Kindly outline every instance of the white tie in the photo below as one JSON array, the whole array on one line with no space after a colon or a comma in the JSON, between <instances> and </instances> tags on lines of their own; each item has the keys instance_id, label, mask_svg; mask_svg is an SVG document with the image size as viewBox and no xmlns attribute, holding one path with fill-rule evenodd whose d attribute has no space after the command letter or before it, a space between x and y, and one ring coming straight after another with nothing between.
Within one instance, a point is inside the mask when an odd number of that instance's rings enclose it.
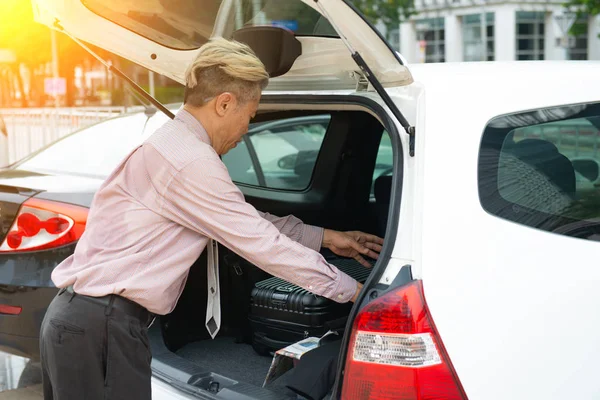
<instances>
[{"instance_id":1,"label":"white tie","mask_svg":"<svg viewBox=\"0 0 600 400\"><path fill-rule=\"evenodd\" d=\"M208 247L207 260L207 272L208 294L206 316L206 321L205 325L210 335L214 339L220 328L221 317L220 302L219 273L218 243L210 238Z\"/></svg>"}]
</instances>

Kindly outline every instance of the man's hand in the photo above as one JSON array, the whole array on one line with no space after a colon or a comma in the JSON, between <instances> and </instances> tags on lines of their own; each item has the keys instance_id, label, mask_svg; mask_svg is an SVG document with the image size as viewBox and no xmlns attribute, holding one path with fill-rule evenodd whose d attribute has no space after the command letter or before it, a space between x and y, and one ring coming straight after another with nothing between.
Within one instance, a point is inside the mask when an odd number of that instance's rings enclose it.
<instances>
[{"instance_id":1,"label":"man's hand","mask_svg":"<svg viewBox=\"0 0 600 400\"><path fill-rule=\"evenodd\" d=\"M366 267L371 267L371 264L363 258L363 255L373 259L377 259L383 244L383 239L376 236L358 231L341 232L327 229L325 229L322 246L327 248L337 255L344 257L353 258Z\"/></svg>"}]
</instances>

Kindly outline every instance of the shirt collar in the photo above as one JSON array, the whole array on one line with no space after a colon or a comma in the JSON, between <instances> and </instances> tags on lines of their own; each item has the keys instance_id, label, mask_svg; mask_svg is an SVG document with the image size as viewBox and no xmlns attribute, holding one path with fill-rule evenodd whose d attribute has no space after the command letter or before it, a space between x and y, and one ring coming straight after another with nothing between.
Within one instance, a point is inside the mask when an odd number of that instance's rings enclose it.
<instances>
[{"instance_id":1,"label":"shirt collar","mask_svg":"<svg viewBox=\"0 0 600 400\"><path fill-rule=\"evenodd\" d=\"M190 113L186 110L182 108L182 109L178 111L174 119L182 122L202 141L210 145L211 145L211 141L205 129L200 122Z\"/></svg>"}]
</instances>

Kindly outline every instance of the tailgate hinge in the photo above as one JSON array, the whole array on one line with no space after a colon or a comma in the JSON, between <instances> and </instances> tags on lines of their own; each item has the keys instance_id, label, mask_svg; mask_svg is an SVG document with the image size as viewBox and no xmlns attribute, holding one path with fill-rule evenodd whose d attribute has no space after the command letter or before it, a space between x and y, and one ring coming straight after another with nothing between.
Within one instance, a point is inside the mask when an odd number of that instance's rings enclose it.
<instances>
[{"instance_id":1,"label":"tailgate hinge","mask_svg":"<svg viewBox=\"0 0 600 400\"><path fill-rule=\"evenodd\" d=\"M365 75L358 71L353 71L351 72L350 73L351 77L356 81L356 89L355 87L356 92L363 92L368 91L369 87L369 82Z\"/></svg>"}]
</instances>

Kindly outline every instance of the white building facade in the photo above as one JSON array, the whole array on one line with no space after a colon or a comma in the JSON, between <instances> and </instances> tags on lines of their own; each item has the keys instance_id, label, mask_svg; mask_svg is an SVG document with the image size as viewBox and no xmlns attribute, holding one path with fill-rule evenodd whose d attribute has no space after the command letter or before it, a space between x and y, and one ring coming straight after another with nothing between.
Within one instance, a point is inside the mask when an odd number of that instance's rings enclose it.
<instances>
[{"instance_id":1,"label":"white building facade","mask_svg":"<svg viewBox=\"0 0 600 400\"><path fill-rule=\"evenodd\" d=\"M409 63L479 61L548 60L600 60L600 16L582 18L576 21L585 33L574 37L568 35L569 20L573 21L565 11L561 1L534 2L530 1L511 2L492 0L414 0L418 14L400 25L398 36L398 46L401 53Z\"/></svg>"}]
</instances>

